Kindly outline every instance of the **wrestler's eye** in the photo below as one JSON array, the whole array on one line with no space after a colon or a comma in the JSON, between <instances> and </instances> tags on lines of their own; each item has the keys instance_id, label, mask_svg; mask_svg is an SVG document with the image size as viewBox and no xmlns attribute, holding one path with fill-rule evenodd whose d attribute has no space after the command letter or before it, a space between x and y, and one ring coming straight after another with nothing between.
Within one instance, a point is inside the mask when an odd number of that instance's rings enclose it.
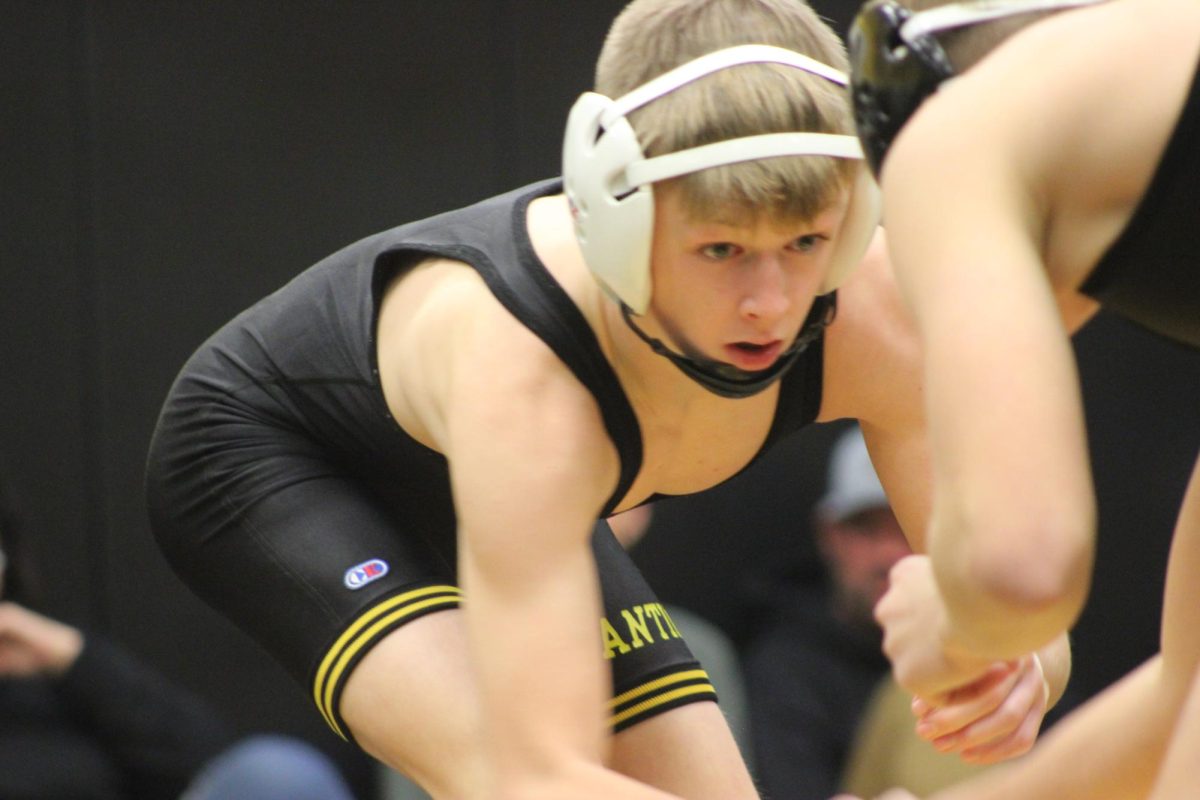
<instances>
[{"instance_id":1,"label":"wrestler's eye","mask_svg":"<svg viewBox=\"0 0 1200 800\"><path fill-rule=\"evenodd\" d=\"M726 242L720 242L707 245L702 248L700 252L705 256L714 260L726 260L735 256L741 251L736 245Z\"/></svg>"},{"instance_id":2,"label":"wrestler's eye","mask_svg":"<svg viewBox=\"0 0 1200 800\"><path fill-rule=\"evenodd\" d=\"M817 234L813 233L799 237L792 242L790 248L795 251L805 253L810 252L817 248L821 242L828 241L828 237L822 234Z\"/></svg>"}]
</instances>

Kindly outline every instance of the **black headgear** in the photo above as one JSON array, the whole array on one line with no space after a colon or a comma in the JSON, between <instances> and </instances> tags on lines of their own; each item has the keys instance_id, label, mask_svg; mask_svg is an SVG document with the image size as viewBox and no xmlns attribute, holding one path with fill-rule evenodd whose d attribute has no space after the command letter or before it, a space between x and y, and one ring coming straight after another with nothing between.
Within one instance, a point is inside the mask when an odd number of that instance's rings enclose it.
<instances>
[{"instance_id":1,"label":"black headgear","mask_svg":"<svg viewBox=\"0 0 1200 800\"><path fill-rule=\"evenodd\" d=\"M942 82L954 74L952 66L937 40L930 34L906 41L902 36L903 24L915 15L893 0L876 0L863 8L857 16L849 33L848 43L852 70L851 89L856 123L865 156L874 174L879 176L884 156L898 132L924 100L935 91Z\"/></svg>"},{"instance_id":2,"label":"black headgear","mask_svg":"<svg viewBox=\"0 0 1200 800\"><path fill-rule=\"evenodd\" d=\"M917 109L955 71L935 35L939 32L989 21L1011 15L1093 4L1104 0L981 0L953 3L915 13L895 0L874 0L862 8L850 29L848 42L851 64L851 88L856 122L865 157L877 178L886 154L896 136Z\"/></svg>"}]
</instances>

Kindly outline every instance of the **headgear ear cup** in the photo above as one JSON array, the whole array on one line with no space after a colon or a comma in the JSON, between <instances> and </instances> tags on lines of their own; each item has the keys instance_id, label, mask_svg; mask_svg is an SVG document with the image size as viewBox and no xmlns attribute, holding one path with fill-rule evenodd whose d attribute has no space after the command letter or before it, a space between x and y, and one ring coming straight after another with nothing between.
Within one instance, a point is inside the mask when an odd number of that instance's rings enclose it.
<instances>
[{"instance_id":1,"label":"headgear ear cup","mask_svg":"<svg viewBox=\"0 0 1200 800\"><path fill-rule=\"evenodd\" d=\"M871 242L882 215L882 197L877 183L867 167L862 165L857 168L846 214L837 237L837 243L818 294L827 294L840 287L862 260Z\"/></svg>"},{"instance_id":2,"label":"headgear ear cup","mask_svg":"<svg viewBox=\"0 0 1200 800\"><path fill-rule=\"evenodd\" d=\"M740 45L711 53L673 69L614 101L596 93L584 93L571 110L564 139L563 164L564 189L571 206L580 245L588 267L607 290L638 315L646 312L652 288L650 265L654 210L651 183L707 168L749 160L780 156L817 155L862 159L861 148L855 136L798 132L743 137L647 159L625 114L700 77L734 65L752 63L778 63L799 68L845 86L848 79L842 72L795 52L768 45ZM842 227L823 292L832 290L850 272L868 245L879 216L877 189L869 175L855 181L847 218Z\"/></svg>"},{"instance_id":3,"label":"headgear ear cup","mask_svg":"<svg viewBox=\"0 0 1200 800\"><path fill-rule=\"evenodd\" d=\"M576 233L588 267L604 287L637 313L643 313L649 302L651 279L648 262L653 230L653 197L650 191L639 188L631 191L623 182L626 166L644 157L633 128L622 114L601 131L601 116L614 108L614 101L602 95L588 92L582 95L571 109L565 133L563 164L564 189L575 219ZM636 267L644 260L648 268Z\"/></svg>"}]
</instances>

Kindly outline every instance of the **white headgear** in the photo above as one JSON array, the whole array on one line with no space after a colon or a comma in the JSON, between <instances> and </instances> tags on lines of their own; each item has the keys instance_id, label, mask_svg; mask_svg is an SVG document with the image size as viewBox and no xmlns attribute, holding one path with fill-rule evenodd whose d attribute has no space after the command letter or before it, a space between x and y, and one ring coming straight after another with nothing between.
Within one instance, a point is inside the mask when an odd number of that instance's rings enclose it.
<instances>
[{"instance_id":1,"label":"white headgear","mask_svg":"<svg viewBox=\"0 0 1200 800\"><path fill-rule=\"evenodd\" d=\"M649 304L651 291L650 258L654 211L651 183L721 165L780 156L813 155L863 159L857 136L804 132L762 134L731 139L647 159L626 114L700 77L732 66L749 63L776 63L796 67L843 86L847 85L846 74L789 49L766 45L741 45L709 53L669 71L615 100L594 92L583 93L571 109L566 128L563 159L564 188L575 218L576 230L585 261L602 285L637 314L644 313ZM880 218L879 189L867 169L860 166L821 293L833 291L861 260Z\"/></svg>"}]
</instances>

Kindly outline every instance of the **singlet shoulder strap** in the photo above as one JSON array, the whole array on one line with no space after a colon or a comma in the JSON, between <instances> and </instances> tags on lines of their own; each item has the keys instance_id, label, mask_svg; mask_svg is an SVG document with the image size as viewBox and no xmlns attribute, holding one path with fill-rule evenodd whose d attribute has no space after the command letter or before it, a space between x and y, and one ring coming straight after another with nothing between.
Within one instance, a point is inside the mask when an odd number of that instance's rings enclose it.
<instances>
[{"instance_id":1,"label":"singlet shoulder strap","mask_svg":"<svg viewBox=\"0 0 1200 800\"><path fill-rule=\"evenodd\" d=\"M779 398L771 428L760 451L759 456L785 436L814 422L820 410L823 384L823 369L825 336L821 335L810 344L798 361L782 378Z\"/></svg>"},{"instance_id":2,"label":"singlet shoulder strap","mask_svg":"<svg viewBox=\"0 0 1200 800\"><path fill-rule=\"evenodd\" d=\"M463 261L475 268L502 305L546 344L596 398L605 427L618 452L621 467L618 481L600 516L609 516L628 491L641 468L643 456L641 430L635 412L586 318L537 257L526 231L526 212L531 201L560 189L559 181L547 181L428 221L439 223L407 226L405 241L393 251L416 251Z\"/></svg>"}]
</instances>

